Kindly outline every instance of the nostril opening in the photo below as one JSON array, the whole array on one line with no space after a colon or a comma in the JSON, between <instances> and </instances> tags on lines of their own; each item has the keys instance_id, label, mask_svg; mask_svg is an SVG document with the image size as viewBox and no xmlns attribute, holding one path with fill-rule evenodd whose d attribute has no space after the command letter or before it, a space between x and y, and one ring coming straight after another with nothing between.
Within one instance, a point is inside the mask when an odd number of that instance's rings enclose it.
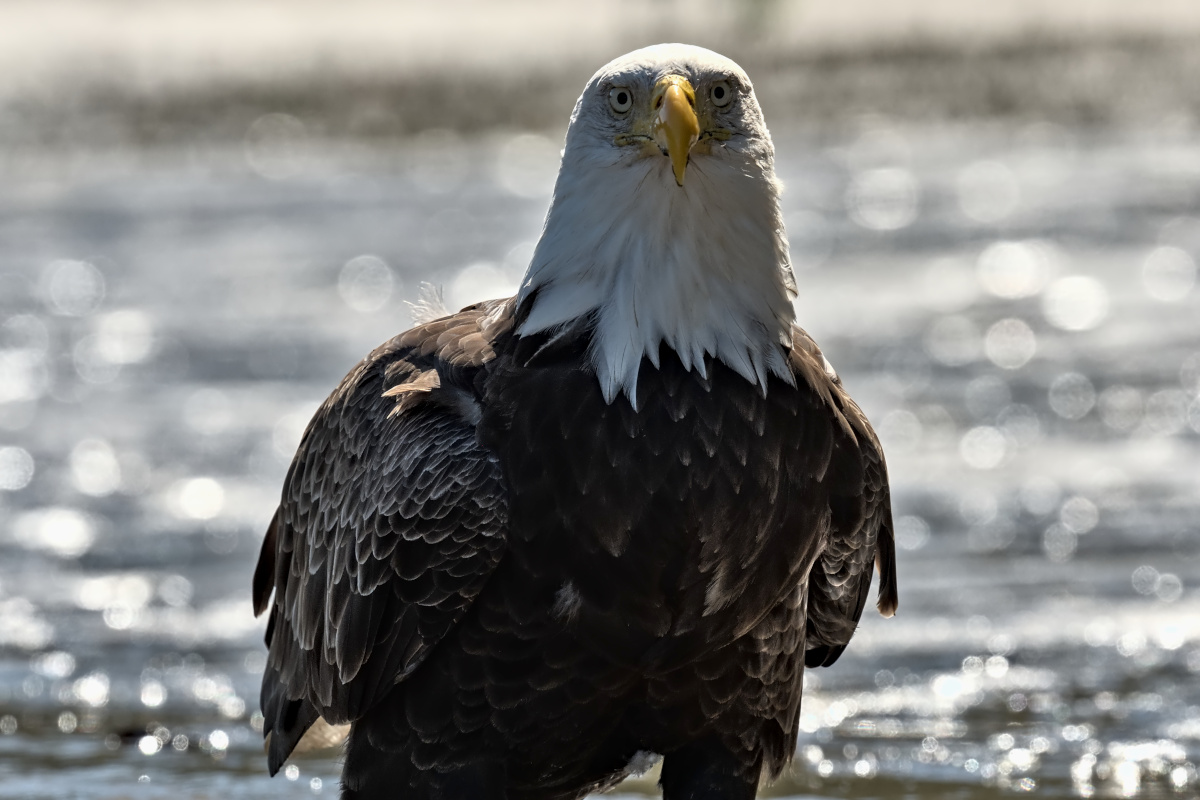
<instances>
[{"instance_id":1,"label":"nostril opening","mask_svg":"<svg viewBox=\"0 0 1200 800\"><path fill-rule=\"evenodd\" d=\"M656 99L654 107L656 110L660 109L662 105L664 97L661 95Z\"/></svg>"}]
</instances>

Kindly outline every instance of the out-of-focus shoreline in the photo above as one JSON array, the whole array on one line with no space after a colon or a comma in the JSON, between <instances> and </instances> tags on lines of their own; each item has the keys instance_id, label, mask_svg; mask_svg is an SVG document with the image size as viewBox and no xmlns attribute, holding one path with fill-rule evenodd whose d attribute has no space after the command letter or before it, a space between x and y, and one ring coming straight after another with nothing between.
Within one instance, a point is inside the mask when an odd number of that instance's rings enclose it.
<instances>
[{"instance_id":1,"label":"out-of-focus shoreline","mask_svg":"<svg viewBox=\"0 0 1200 800\"><path fill-rule=\"evenodd\" d=\"M306 136L334 140L362 140L385 145L427 129L448 129L468 134L497 130L562 131L580 88L598 64L575 57L553 69L527 62L502 71L469 61L456 71L417 65L391 70L341 69L332 65L299 66L293 71L222 73L203 79L155 83L123 81L120 71L13 87L0 94L0 149L9 153L30 150L188 145L241 141L255 121L269 114L287 115L303 124ZM881 114L901 123L1046 121L1082 127L1191 127L1200 117L1200 93L1194 92L1194 76L1200 73L1200 33L1173 35L1144 33L1082 38L1040 33L988 42L909 39L895 44L789 49L729 46L722 49L748 68L771 125L834 133L866 114Z\"/></svg>"}]
</instances>

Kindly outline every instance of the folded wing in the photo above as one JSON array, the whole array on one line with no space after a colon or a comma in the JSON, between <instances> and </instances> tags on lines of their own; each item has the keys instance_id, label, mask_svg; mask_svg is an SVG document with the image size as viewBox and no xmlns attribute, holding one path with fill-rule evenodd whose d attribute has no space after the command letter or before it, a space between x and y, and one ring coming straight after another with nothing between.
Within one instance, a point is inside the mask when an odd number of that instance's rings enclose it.
<instances>
[{"instance_id":1,"label":"folded wing","mask_svg":"<svg viewBox=\"0 0 1200 800\"><path fill-rule=\"evenodd\" d=\"M878 568L880 579L877 607L882 615L892 617L898 606L894 541L887 470L879 442L867 419L842 388L838 377L808 335L797 328L794 337L792 363L797 379L828 393L828 407L839 415L842 427L855 446L834 456L843 477L830 499L832 515L829 539L809 574L805 665L810 667L831 665L838 659L853 635L869 597L874 570Z\"/></svg>"},{"instance_id":2,"label":"folded wing","mask_svg":"<svg viewBox=\"0 0 1200 800\"><path fill-rule=\"evenodd\" d=\"M255 613L271 609L266 637L269 651L261 698L271 774L276 772L308 728L319 718L336 725L356 720L415 669L469 608L504 553L507 527L507 496L496 457L476 441L478 409L471 387L491 355L480 326L489 307L476 307L415 328L375 351L348 375L311 421L287 476L282 501L268 531L254 580Z\"/></svg>"}]
</instances>

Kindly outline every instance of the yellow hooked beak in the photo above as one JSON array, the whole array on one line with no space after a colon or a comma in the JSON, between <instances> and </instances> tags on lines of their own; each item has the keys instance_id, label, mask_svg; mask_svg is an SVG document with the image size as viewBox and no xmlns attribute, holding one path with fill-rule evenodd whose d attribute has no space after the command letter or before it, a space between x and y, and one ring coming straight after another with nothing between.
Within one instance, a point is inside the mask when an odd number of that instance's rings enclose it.
<instances>
[{"instance_id":1,"label":"yellow hooked beak","mask_svg":"<svg viewBox=\"0 0 1200 800\"><path fill-rule=\"evenodd\" d=\"M657 111L653 124L653 135L656 142L670 157L676 183L682 187L690 151L698 140L700 128L695 109L695 92L689 81L680 76L672 75L660 79L656 85L652 98L653 108Z\"/></svg>"}]
</instances>

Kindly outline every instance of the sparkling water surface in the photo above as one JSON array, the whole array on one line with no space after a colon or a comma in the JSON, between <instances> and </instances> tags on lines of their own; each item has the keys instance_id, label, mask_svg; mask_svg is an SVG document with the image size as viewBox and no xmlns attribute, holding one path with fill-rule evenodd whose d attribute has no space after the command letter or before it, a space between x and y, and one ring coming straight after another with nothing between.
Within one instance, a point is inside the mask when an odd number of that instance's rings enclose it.
<instances>
[{"instance_id":1,"label":"sparkling water surface","mask_svg":"<svg viewBox=\"0 0 1200 800\"><path fill-rule=\"evenodd\" d=\"M1054 127L911 129L872 120L838 143L776 135L798 286L797 312L880 432L889 459L899 550L901 609L892 621L868 613L851 647L834 667L808 673L796 767L764 796L885 798L1193 797L1200 793L1200 295L1200 139L1186 132L1095 133ZM373 346L408 326L423 281L440 284L451 307L513 292L533 247L552 186L558 142L530 134L501 139L427 135L411 150L293 143L290 117L258 120L243 150L11 160L0 190L0 796L19 798L244 798L336 796L337 752L300 757L275 779L267 779L256 711L264 626L250 612L249 583L259 544L305 422L338 379ZM653 775L619 789L628 797L653 792Z\"/></svg>"}]
</instances>

